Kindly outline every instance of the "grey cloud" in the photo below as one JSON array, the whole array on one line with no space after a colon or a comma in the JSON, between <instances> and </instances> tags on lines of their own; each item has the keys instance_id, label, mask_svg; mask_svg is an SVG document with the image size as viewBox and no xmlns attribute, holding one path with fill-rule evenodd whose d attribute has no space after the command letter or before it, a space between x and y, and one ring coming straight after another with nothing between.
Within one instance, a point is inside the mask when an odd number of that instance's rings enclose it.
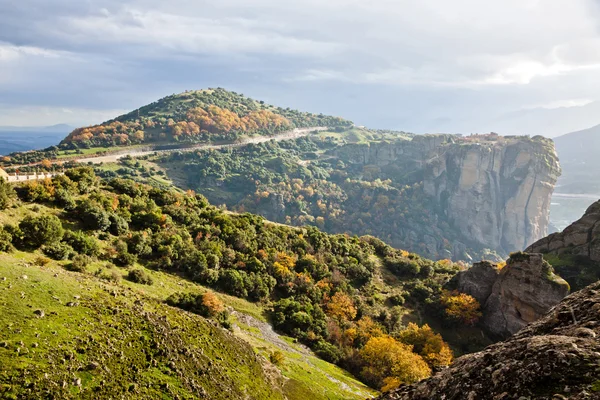
<instances>
[{"instance_id":1,"label":"grey cloud","mask_svg":"<svg viewBox=\"0 0 600 400\"><path fill-rule=\"evenodd\" d=\"M128 109L180 90L210 86L223 86L277 103L341 115L369 125L421 131L434 130L483 130L500 116L538 104L542 105L584 98L597 101L600 66L596 2L589 0L508 0L501 2L422 0L321 1L223 0L216 2L201 1L109 0L25 0L0 3L0 103L10 102L31 107L79 107L102 109Z\"/></svg>"}]
</instances>

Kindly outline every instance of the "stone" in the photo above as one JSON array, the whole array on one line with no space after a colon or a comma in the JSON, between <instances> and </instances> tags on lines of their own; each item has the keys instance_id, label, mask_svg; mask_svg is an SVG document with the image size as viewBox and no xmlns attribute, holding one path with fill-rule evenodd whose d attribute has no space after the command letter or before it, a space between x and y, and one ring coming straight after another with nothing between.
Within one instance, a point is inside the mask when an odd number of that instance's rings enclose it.
<instances>
[{"instance_id":1,"label":"stone","mask_svg":"<svg viewBox=\"0 0 600 400\"><path fill-rule=\"evenodd\" d=\"M379 396L377 400L431 400L472 398L477 399L542 399L546 400L561 399L599 399L598 393L592 391L599 379L600 343L597 338L600 333L600 314L594 311L600 303L600 281L591 286L567 296L558 305L539 320L529 325L507 340L490 346L482 351L457 358L451 366L427 379L411 385L405 385ZM579 335L583 326L594 326L592 330L596 336L583 337ZM562 320L555 316L573 314L574 318ZM501 374L493 374L501 367Z\"/></svg>"},{"instance_id":2,"label":"stone","mask_svg":"<svg viewBox=\"0 0 600 400\"><path fill-rule=\"evenodd\" d=\"M45 312L43 310L39 309L38 309L34 311L34 314L39 318L43 318L45 316Z\"/></svg>"},{"instance_id":3,"label":"stone","mask_svg":"<svg viewBox=\"0 0 600 400\"><path fill-rule=\"evenodd\" d=\"M541 254L514 253L507 261L505 266L501 269L496 264L485 261L474 264L471 268L456 275L451 282L456 286L457 290L472 296L481 304L483 316L481 322L483 328L494 336L500 338L506 338L518 331L528 324L540 318L563 299L569 293L569 286L567 282L553 273L552 268L543 258Z\"/></svg>"}]
</instances>

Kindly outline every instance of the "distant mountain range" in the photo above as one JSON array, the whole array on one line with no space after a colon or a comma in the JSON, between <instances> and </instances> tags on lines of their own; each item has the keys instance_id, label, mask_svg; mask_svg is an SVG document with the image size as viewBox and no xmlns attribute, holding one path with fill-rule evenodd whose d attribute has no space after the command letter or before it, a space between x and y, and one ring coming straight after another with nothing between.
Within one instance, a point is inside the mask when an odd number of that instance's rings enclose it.
<instances>
[{"instance_id":1,"label":"distant mountain range","mask_svg":"<svg viewBox=\"0 0 600 400\"><path fill-rule=\"evenodd\" d=\"M554 138L555 145L562 169L562 174L558 181L553 198L553 204L551 210L551 221L560 230L579 218L589 205L600 198L600 147L600 124L590 128L570 133Z\"/></svg>"},{"instance_id":2,"label":"distant mountain range","mask_svg":"<svg viewBox=\"0 0 600 400\"><path fill-rule=\"evenodd\" d=\"M50 126L26 127L0 126L0 155L5 155L14 152L41 149L57 144L64 138L64 136L75 128L65 124L58 124Z\"/></svg>"}]
</instances>

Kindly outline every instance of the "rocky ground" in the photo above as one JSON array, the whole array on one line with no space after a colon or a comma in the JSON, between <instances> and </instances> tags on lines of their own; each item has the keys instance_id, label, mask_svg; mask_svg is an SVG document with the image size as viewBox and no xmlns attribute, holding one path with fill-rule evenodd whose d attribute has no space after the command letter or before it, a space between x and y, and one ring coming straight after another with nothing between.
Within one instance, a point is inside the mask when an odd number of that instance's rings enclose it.
<instances>
[{"instance_id":1,"label":"rocky ground","mask_svg":"<svg viewBox=\"0 0 600 400\"><path fill-rule=\"evenodd\" d=\"M418 384L403 386L381 396L379 400L467 399L471 400L486 399L518 400L527 399L600 399L600 281L567 297L541 319L528 326L506 341L495 344L480 352L461 357L454 362L451 367Z\"/></svg>"}]
</instances>

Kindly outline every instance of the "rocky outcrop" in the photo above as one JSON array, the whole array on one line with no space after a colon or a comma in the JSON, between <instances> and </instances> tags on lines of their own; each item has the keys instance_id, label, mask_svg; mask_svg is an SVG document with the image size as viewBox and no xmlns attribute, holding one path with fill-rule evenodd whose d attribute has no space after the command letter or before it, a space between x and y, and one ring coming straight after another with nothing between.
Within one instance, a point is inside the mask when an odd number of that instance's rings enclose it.
<instances>
[{"instance_id":1,"label":"rocky outcrop","mask_svg":"<svg viewBox=\"0 0 600 400\"><path fill-rule=\"evenodd\" d=\"M450 254L452 258L466 260L482 256L484 249L490 249L505 257L511 252L518 251L545 236L548 228L550 200L560 169L552 140L541 137L505 137L491 134L465 137L453 135L416 135L411 139L374 143L350 144L337 149L334 154L345 162L352 164L378 166L382 178L405 184L421 182L424 196L433 203L433 209L439 222L437 226L452 243L459 243L458 249L454 249L430 231L411 226L406 228L418 233L420 242L428 244L426 256L433 258L444 258ZM401 248L404 243L393 243ZM465 248L473 253L464 253Z\"/></svg>"},{"instance_id":2,"label":"rocky outcrop","mask_svg":"<svg viewBox=\"0 0 600 400\"><path fill-rule=\"evenodd\" d=\"M486 261L474 264L472 268L458 274L455 279L457 289L476 298L482 306L483 317L481 323L485 330L497 337L505 338L517 332L528 324L540 318L552 307L558 303L568 294L569 286L567 282L553 273L552 267L544 261L541 254L514 253L501 270L498 265Z\"/></svg>"},{"instance_id":3,"label":"rocky outcrop","mask_svg":"<svg viewBox=\"0 0 600 400\"><path fill-rule=\"evenodd\" d=\"M440 147L432 154L426 165L424 187L426 194L435 197L450 224L466 238L483 246L505 254L522 249L546 235L549 222L550 199L560 170L553 144L550 140L541 138L531 139L509 139L497 138L497 140L466 141Z\"/></svg>"},{"instance_id":4,"label":"rocky outcrop","mask_svg":"<svg viewBox=\"0 0 600 400\"><path fill-rule=\"evenodd\" d=\"M480 352L460 357L447 369L430 378L409 386L403 386L381 396L378 400L441 400L466 399L470 400L489 399L515 400L520 399L570 399L574 400L600 399L600 282L570 295L541 319L531 324L506 341L495 344Z\"/></svg>"},{"instance_id":5,"label":"rocky outcrop","mask_svg":"<svg viewBox=\"0 0 600 400\"><path fill-rule=\"evenodd\" d=\"M600 200L589 207L581 218L566 228L561 232L554 233L534 243L526 249L527 251L558 254L581 255L586 257L594 261L600 261Z\"/></svg>"},{"instance_id":6,"label":"rocky outcrop","mask_svg":"<svg viewBox=\"0 0 600 400\"><path fill-rule=\"evenodd\" d=\"M575 289L579 289L595 281L600 278L600 200L589 207L581 218L560 232L552 234L532 244L526 251L531 252L537 252L551 255L556 269L571 285Z\"/></svg>"}]
</instances>

